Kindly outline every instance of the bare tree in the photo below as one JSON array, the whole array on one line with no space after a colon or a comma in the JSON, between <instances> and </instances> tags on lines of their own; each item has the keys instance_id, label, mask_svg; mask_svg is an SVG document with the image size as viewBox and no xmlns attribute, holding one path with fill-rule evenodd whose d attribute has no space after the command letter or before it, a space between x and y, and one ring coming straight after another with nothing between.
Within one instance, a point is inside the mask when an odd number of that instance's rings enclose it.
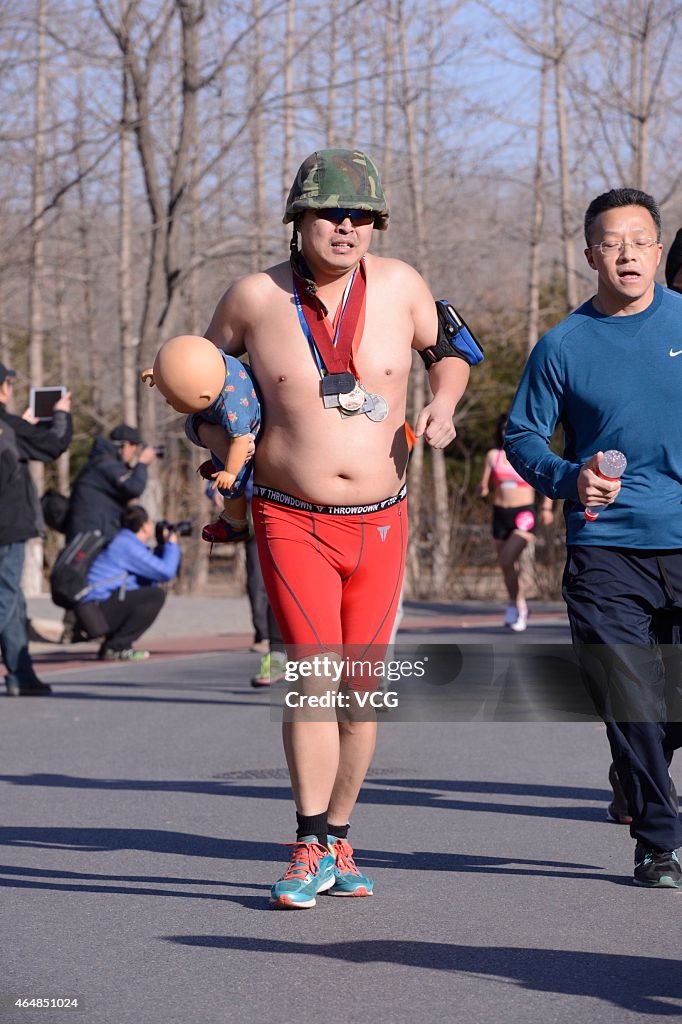
<instances>
[{"instance_id":1,"label":"bare tree","mask_svg":"<svg viewBox=\"0 0 682 1024\"><path fill-rule=\"evenodd\" d=\"M665 204L676 192L682 178L679 161L669 159L669 147L660 145L661 133L676 135L675 121L679 119L680 86L674 59L679 48L682 8L677 0L627 0L627 18L620 17L602 4L594 3L582 8L581 30L593 36L598 41L590 55L590 77L574 73L570 82L571 93L579 102L579 115L590 120L597 142L590 148L589 159L604 180L611 180L648 190L651 186L652 171L656 172L658 193ZM599 45L602 39L609 40L610 46Z\"/></svg>"},{"instance_id":2,"label":"bare tree","mask_svg":"<svg viewBox=\"0 0 682 1024\"><path fill-rule=\"evenodd\" d=\"M119 157L119 228L118 251L118 294L119 336L122 376L122 418L125 423L135 426L138 420L137 407L137 362L139 339L133 327L131 227L131 157L132 107L130 93L130 80L128 64L124 58L120 70L121 92L121 107ZM128 4L121 0L121 23L125 26L129 13Z\"/></svg>"},{"instance_id":3,"label":"bare tree","mask_svg":"<svg viewBox=\"0 0 682 1024\"><path fill-rule=\"evenodd\" d=\"M250 131L252 150L251 179L253 183L253 241L251 269L255 271L262 268L264 262L265 236L265 187L264 146L265 136L263 110L263 73L262 12L261 0L252 0L254 27L251 67L252 113L250 121Z\"/></svg>"},{"instance_id":4,"label":"bare tree","mask_svg":"<svg viewBox=\"0 0 682 1024\"><path fill-rule=\"evenodd\" d=\"M65 277L65 269L68 265L68 260L58 255L55 264L55 276L54 283L56 326L55 331L58 355L59 379L63 381L70 381L70 359L69 330L67 324L68 309L67 288ZM58 489L63 494L68 494L70 485L70 454L67 449L57 460Z\"/></svg>"},{"instance_id":5,"label":"bare tree","mask_svg":"<svg viewBox=\"0 0 682 1024\"><path fill-rule=\"evenodd\" d=\"M176 458L159 469L170 512L205 502L192 470L200 454L186 450L177 418L152 396L141 402L136 373L177 326L200 332L203 316L229 281L266 263L282 237L281 206L299 156L321 145L358 145L377 158L392 207L391 231L376 236L380 254L407 259L460 306L490 353L457 410L458 438L445 459L418 446L410 466L411 544L408 576L421 593L438 591L453 549L464 550L481 512L466 492L493 418L513 392L523 356L541 332L592 283L579 271L576 208L606 186L635 183L654 192L670 213L682 216L681 161L682 79L675 59L682 9L678 0L628 0L618 9L594 1L534 0L524 5L478 0L474 17L460 21L460 0L337 0L323 8L309 0L154 0L96 0L73 19L72 8L37 0L0 5L0 139L3 143L0 347L21 371L30 360L32 382L53 379L61 350L75 389L90 399L74 403L77 427L74 467L93 422L107 429L114 418L139 421L145 437L167 440ZM410 385L410 417L426 403L425 374L419 362ZM433 522L453 521L449 553ZM331 56L321 58L320 39L331 46ZM49 65L49 86L36 72ZM282 172L267 178L281 156Z\"/></svg>"},{"instance_id":6,"label":"bare tree","mask_svg":"<svg viewBox=\"0 0 682 1024\"><path fill-rule=\"evenodd\" d=\"M296 7L295 0L286 0L285 53L283 88L284 94L282 186L281 194L283 207L287 197L289 185L293 169L294 110L293 95L293 58L295 38L295 23ZM289 229L285 226L285 235L289 235Z\"/></svg>"},{"instance_id":7,"label":"bare tree","mask_svg":"<svg viewBox=\"0 0 682 1024\"><path fill-rule=\"evenodd\" d=\"M555 102L560 192L561 224L561 236L566 297L566 312L570 312L578 305L576 281L575 237L571 192L571 178L569 162L566 77L565 71L567 55L567 49L563 30L562 15L563 0L553 0L553 31L554 37L552 58L554 66Z\"/></svg>"},{"instance_id":8,"label":"bare tree","mask_svg":"<svg viewBox=\"0 0 682 1024\"><path fill-rule=\"evenodd\" d=\"M47 82L46 29L46 0L38 0L36 18L37 51L35 69L35 144L32 167L32 208L29 315L30 319L29 338L29 375L32 385L39 386L43 384L44 320L42 293L44 282L44 236L46 139L45 132L45 103ZM27 543L23 580L24 593L29 596L41 593L43 584L42 562L43 558L42 538L35 538ZM44 467L42 463L31 463L31 472L37 492L41 495L44 488Z\"/></svg>"},{"instance_id":9,"label":"bare tree","mask_svg":"<svg viewBox=\"0 0 682 1024\"><path fill-rule=\"evenodd\" d=\"M432 509L431 523L449 523L448 492L445 457L443 451L432 449L429 453L431 488L427 490L424 477L424 443L418 438L412 453L409 471L411 504L410 515L412 539L407 560L413 587L419 592L443 593L447 579L450 544L450 531L446 529L430 530L428 538L423 536L422 501L427 500ZM403 0L396 0L397 32L401 90L401 103L405 124L405 137L407 152L407 178L416 245L414 261L418 270L429 281L431 274L430 261L426 233L423 190L429 179L428 165L425 158L419 159L416 122L418 93L411 84L406 14ZM411 406L414 416L426 403L426 382L420 357L414 354L411 384ZM432 54L426 54L426 112L422 153L428 153L431 145L429 107L432 92L428 69L432 62ZM429 562L423 557L426 547L429 552ZM433 12L429 10L431 27L433 27Z\"/></svg>"},{"instance_id":10,"label":"bare tree","mask_svg":"<svg viewBox=\"0 0 682 1024\"><path fill-rule=\"evenodd\" d=\"M325 131L326 147L335 147L339 129L337 119L337 93L338 85L337 81L338 67L338 0L328 0L331 27L330 29L331 35L328 48L327 81L325 118Z\"/></svg>"},{"instance_id":11,"label":"bare tree","mask_svg":"<svg viewBox=\"0 0 682 1024\"><path fill-rule=\"evenodd\" d=\"M536 150L532 194L532 207L528 285L528 303L526 345L529 354L538 340L540 319L541 252L544 217L544 182L546 115L548 84L550 64L547 54L548 10L548 0L542 0L543 22L543 41L541 62L539 76L538 113L536 132Z\"/></svg>"},{"instance_id":12,"label":"bare tree","mask_svg":"<svg viewBox=\"0 0 682 1024\"><path fill-rule=\"evenodd\" d=\"M428 260L424 232L423 197L418 183L417 160L417 148L414 105L415 99L410 83L405 0L395 0L397 49L400 79L400 101L404 122L407 157L406 171L415 241L414 262L420 273L426 274ZM421 507L424 494L424 448L422 439L418 439L414 445L408 470L409 486L408 498L412 540L408 556L408 568L413 588L417 589L423 576L423 564L420 551ZM426 393L424 375L419 372L419 357L414 354L411 381L410 406L414 416L424 406Z\"/></svg>"}]
</instances>

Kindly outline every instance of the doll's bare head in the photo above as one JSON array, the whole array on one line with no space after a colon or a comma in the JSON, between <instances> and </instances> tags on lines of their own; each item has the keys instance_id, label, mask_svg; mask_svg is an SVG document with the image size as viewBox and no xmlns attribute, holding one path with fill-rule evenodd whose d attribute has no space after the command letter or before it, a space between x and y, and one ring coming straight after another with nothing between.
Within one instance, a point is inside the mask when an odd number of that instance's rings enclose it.
<instances>
[{"instance_id":1,"label":"doll's bare head","mask_svg":"<svg viewBox=\"0 0 682 1024\"><path fill-rule=\"evenodd\" d=\"M186 414L205 410L214 402L223 388L226 370L224 360L218 348L207 339L199 336L184 335L173 338L163 344L157 354L152 370L143 372L142 378L158 388L169 404L178 412Z\"/></svg>"}]
</instances>

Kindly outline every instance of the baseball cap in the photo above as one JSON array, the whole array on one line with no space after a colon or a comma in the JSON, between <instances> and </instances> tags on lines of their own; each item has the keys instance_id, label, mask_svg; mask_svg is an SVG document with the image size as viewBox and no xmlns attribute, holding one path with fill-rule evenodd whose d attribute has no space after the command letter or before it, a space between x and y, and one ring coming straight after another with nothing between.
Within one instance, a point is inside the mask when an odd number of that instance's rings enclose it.
<instances>
[{"instance_id":1,"label":"baseball cap","mask_svg":"<svg viewBox=\"0 0 682 1024\"><path fill-rule=\"evenodd\" d=\"M8 368L2 363L0 361L0 386L9 377L16 378L16 372Z\"/></svg>"},{"instance_id":2,"label":"baseball cap","mask_svg":"<svg viewBox=\"0 0 682 1024\"><path fill-rule=\"evenodd\" d=\"M112 429L109 436L111 441L119 443L128 442L137 445L143 444L141 436L137 429L126 424L122 423Z\"/></svg>"}]
</instances>

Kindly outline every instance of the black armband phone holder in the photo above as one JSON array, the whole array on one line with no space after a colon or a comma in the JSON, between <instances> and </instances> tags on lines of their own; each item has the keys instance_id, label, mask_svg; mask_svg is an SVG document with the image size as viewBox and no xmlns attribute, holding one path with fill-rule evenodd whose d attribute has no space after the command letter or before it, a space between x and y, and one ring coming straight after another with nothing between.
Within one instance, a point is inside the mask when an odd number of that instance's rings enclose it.
<instances>
[{"instance_id":1,"label":"black armband phone holder","mask_svg":"<svg viewBox=\"0 0 682 1024\"><path fill-rule=\"evenodd\" d=\"M465 322L450 303L446 300L437 300L436 305L438 320L438 334L436 344L418 352L428 369L444 358L455 357L463 359L471 367L483 361L484 352Z\"/></svg>"}]
</instances>

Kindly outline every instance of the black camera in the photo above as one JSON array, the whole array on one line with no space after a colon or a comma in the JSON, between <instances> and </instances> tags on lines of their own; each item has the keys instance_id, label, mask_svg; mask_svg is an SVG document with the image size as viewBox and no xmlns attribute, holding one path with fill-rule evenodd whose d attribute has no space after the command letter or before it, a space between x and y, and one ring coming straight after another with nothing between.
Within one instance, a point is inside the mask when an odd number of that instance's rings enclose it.
<instances>
[{"instance_id":1,"label":"black camera","mask_svg":"<svg viewBox=\"0 0 682 1024\"><path fill-rule=\"evenodd\" d=\"M192 535L193 529L191 520L183 520L175 523L165 520L161 520L156 523L155 529L156 545L162 545L170 534L176 533L181 537L187 537Z\"/></svg>"},{"instance_id":2,"label":"black camera","mask_svg":"<svg viewBox=\"0 0 682 1024\"><path fill-rule=\"evenodd\" d=\"M166 454L166 445L157 445L152 447L155 453L157 458L164 458Z\"/></svg>"}]
</instances>

